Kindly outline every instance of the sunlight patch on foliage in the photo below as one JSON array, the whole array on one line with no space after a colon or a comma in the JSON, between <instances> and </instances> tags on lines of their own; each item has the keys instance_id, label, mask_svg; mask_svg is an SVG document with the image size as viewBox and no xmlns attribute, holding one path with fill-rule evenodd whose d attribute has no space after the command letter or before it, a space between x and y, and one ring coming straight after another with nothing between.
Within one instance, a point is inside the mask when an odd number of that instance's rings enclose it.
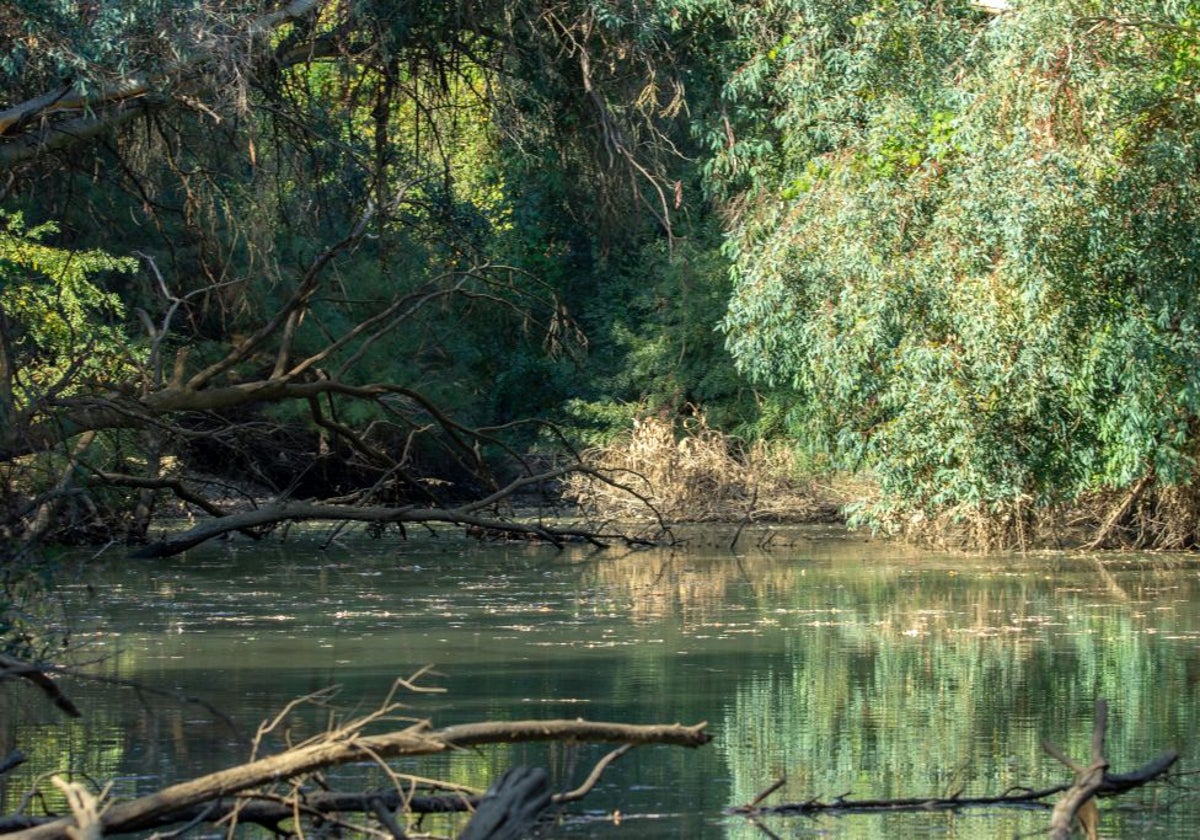
<instances>
[{"instance_id":1,"label":"sunlight patch on foliage","mask_svg":"<svg viewBox=\"0 0 1200 840\"><path fill-rule=\"evenodd\" d=\"M118 296L99 287L91 278L100 272L133 272L137 262L130 258L115 257L99 250L74 251L45 244L45 238L59 231L52 222L28 228L21 214L0 213L0 316L7 318L14 337L8 350L17 373L13 396L24 397L30 392L43 393L52 388L62 389L72 376L112 377L116 370L126 367L127 345L118 324L125 310Z\"/></svg>"}]
</instances>

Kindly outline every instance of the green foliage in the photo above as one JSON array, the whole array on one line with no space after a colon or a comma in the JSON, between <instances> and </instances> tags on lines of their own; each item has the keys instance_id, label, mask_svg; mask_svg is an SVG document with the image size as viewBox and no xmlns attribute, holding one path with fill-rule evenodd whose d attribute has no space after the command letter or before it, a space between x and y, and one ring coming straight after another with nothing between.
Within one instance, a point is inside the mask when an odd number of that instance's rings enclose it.
<instances>
[{"instance_id":1,"label":"green foliage","mask_svg":"<svg viewBox=\"0 0 1200 840\"><path fill-rule=\"evenodd\" d=\"M44 240L58 230L52 222L28 228L21 214L0 213L0 313L7 328L2 336L15 371L14 397L25 402L53 387L63 389L70 378L87 377L112 378L130 370L126 343L120 325L124 309L118 296L101 288L93 278L99 274L132 271L136 265L133 259L116 257L99 250L74 250L46 244Z\"/></svg>"},{"instance_id":2,"label":"green foliage","mask_svg":"<svg viewBox=\"0 0 1200 840\"><path fill-rule=\"evenodd\" d=\"M1192 480L1200 404L1200 335L1196 300L1200 114L1195 103L1190 11L1145 1L1119 19L1088 17L1087 9L1065 2L1023 4L1014 12L991 18L963 3L937 4L874 0L833 6L792 2L758 24L778 36L730 79L725 96L744 116L729 130L746 141L717 147L711 175L726 182L748 171L728 249L735 266L735 288L724 325L730 349L746 374L796 389L805 404L799 420L848 466L875 470L884 491L883 503L866 513L874 523L946 514L1011 516L1025 507L1062 504L1096 488L1125 486L1148 473L1167 483Z\"/></svg>"},{"instance_id":3,"label":"green foliage","mask_svg":"<svg viewBox=\"0 0 1200 840\"><path fill-rule=\"evenodd\" d=\"M10 40L0 59L0 75L25 80L30 87L8 87L6 94L15 96L39 86L62 85L66 79L76 82L81 91L151 69L155 65L177 60L202 48L206 36L222 17L251 13L259 4L222 2L219 8L206 10L200 1L168 2L161 0L123 0L119 2L81 3L70 0L13 0L0 13L0 31ZM188 39L168 44L162 34L167 31L189 32Z\"/></svg>"}]
</instances>

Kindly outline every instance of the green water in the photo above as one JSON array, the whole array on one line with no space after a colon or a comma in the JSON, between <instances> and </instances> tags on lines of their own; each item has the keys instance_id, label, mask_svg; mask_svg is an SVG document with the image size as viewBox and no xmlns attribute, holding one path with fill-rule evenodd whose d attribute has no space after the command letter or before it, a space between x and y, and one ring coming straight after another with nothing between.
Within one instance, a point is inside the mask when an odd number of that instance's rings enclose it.
<instances>
[{"instance_id":1,"label":"green water","mask_svg":"<svg viewBox=\"0 0 1200 840\"><path fill-rule=\"evenodd\" d=\"M395 680L432 663L438 673L420 682L445 688L445 694L399 694L409 715L443 725L477 720L574 717L635 723L708 722L717 739L704 749L638 748L615 764L554 834L583 837L763 838L771 835L724 810L745 803L782 775L789 781L767 803L825 799L997 794L1015 784L1046 788L1069 777L1039 746L1043 738L1086 760L1095 697L1109 698L1108 756L1115 772L1128 771L1170 747L1182 753L1179 770L1191 770L1200 756L1200 560L1171 555L1048 555L990 558L931 556L891 544L807 530L778 532L769 551L755 548L762 534L743 534L737 554L723 548L724 536L698 532L687 551L607 551L479 544L454 535L401 542L350 537L322 551L315 536L266 545L220 544L166 562L101 558L63 590L83 670L101 679L62 678L62 686L86 713L81 721L67 720L24 683L0 683L0 755L19 745L31 761L0 780L0 810L10 812L42 773L71 771L114 782L114 794L125 797L240 761L257 726L299 696L340 685L331 705L302 704L290 722L264 737L270 746L316 734L333 716L365 713L380 704ZM779 837L996 837L1045 833L1048 811L991 808L946 813L770 818L763 825ZM400 769L483 787L513 762L547 765L561 790L577 785L605 747L517 746L398 765ZM1200 803L1185 777L1101 805L1105 838L1200 835ZM358 765L338 771L333 780L344 787L381 783L378 770ZM133 681L166 694L124 688L112 680Z\"/></svg>"}]
</instances>

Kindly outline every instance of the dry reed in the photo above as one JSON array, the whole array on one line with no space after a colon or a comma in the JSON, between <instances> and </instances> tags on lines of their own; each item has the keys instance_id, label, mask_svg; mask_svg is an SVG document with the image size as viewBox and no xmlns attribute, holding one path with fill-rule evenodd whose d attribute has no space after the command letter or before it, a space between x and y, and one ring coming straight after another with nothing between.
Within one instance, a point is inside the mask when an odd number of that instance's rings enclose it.
<instances>
[{"instance_id":1,"label":"dry reed","mask_svg":"<svg viewBox=\"0 0 1200 840\"><path fill-rule=\"evenodd\" d=\"M634 492L627 491L585 473L575 474L567 484L566 495L589 514L606 518L641 519L648 513L644 502L648 501L666 522L811 521L838 518L838 505L819 490L815 481L796 477L799 471L792 450L783 445L760 442L749 444L708 426L701 413L678 423L655 417L634 419L632 428L607 445L587 451L583 457L590 468Z\"/></svg>"}]
</instances>

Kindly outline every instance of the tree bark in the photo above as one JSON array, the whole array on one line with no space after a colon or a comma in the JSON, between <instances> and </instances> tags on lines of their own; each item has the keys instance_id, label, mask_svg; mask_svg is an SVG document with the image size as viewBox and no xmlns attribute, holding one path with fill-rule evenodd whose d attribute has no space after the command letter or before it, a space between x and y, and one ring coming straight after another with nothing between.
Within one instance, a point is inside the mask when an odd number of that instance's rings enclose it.
<instances>
[{"instance_id":1,"label":"tree bark","mask_svg":"<svg viewBox=\"0 0 1200 840\"><path fill-rule=\"evenodd\" d=\"M1090 765L1083 766L1073 761L1052 744L1043 744L1044 749L1076 772L1078 778L1056 805L1052 814L1050 836L1053 840L1069 840L1076 818L1082 818L1082 810L1096 795L1121 793L1139 786L1165 772L1179 757L1174 751L1167 751L1132 773L1115 775L1109 774L1104 747L1108 708L1106 699L1101 698L1096 701L1092 738ZM1089 836L1094 836L1094 826L1088 830Z\"/></svg>"},{"instance_id":2,"label":"tree bark","mask_svg":"<svg viewBox=\"0 0 1200 840\"><path fill-rule=\"evenodd\" d=\"M441 753L485 744L546 741L658 744L698 747L711 741L705 722L693 726L671 725L641 726L579 720L490 722L453 726L433 731L425 721L401 731L377 735L324 740L171 786L150 795L109 807L101 816L103 834L131 832L158 825L170 815L222 797L317 770L352 762ZM67 817L8 835L15 840L69 840L74 818Z\"/></svg>"}]
</instances>

